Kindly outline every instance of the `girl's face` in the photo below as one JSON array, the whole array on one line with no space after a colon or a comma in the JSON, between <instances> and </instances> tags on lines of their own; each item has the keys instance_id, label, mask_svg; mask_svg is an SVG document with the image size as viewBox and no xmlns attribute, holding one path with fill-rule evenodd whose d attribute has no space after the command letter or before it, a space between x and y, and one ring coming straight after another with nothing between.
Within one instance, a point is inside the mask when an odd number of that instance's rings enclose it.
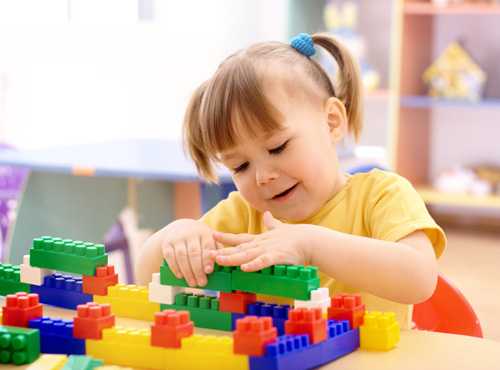
<instances>
[{"instance_id":1,"label":"girl's face","mask_svg":"<svg viewBox=\"0 0 500 370\"><path fill-rule=\"evenodd\" d=\"M296 222L304 220L316 213L345 183L345 177L339 170L335 144L342 139L347 130L347 125L344 106L335 98L329 98L326 102L317 105L297 97L292 98L280 87L272 89L269 98L274 105L282 113L284 129L255 138L244 136L236 146L220 154L222 162L233 173L233 181L243 197L247 200L252 207L262 212L268 210L279 219Z\"/></svg>"}]
</instances>

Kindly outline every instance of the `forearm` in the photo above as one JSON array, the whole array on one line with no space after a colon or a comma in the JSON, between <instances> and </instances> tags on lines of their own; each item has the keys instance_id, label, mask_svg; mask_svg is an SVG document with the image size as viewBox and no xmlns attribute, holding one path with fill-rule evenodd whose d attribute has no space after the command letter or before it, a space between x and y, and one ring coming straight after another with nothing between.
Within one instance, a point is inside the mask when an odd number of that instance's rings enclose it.
<instances>
[{"instance_id":1,"label":"forearm","mask_svg":"<svg viewBox=\"0 0 500 370\"><path fill-rule=\"evenodd\" d=\"M321 228L313 242L311 257L311 264L318 266L320 270L338 280L361 291L365 291L383 298L402 303L416 303L424 300L431 295L434 288L437 274L437 265L434 259L421 253L413 247L400 242L391 242L337 232L326 228Z\"/></svg>"}]
</instances>

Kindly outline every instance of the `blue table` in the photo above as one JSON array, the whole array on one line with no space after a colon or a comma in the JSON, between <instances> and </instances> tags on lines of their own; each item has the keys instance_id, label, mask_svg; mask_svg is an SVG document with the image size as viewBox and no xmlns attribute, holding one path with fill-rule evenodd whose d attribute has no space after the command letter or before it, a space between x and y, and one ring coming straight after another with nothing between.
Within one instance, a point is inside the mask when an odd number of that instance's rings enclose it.
<instances>
[{"instance_id":1,"label":"blue table","mask_svg":"<svg viewBox=\"0 0 500 370\"><path fill-rule=\"evenodd\" d=\"M105 232L114 222L118 214L126 204L137 212L141 227L158 229L173 219L183 217L197 217L230 190L232 186L229 173L221 171L221 187L202 185L193 163L185 156L180 141L143 139L61 147L37 150L6 151L0 152L0 165L10 165L28 168L31 172L18 211L16 226L10 236L10 263L20 263L33 238L42 235L52 235L91 241L102 241Z\"/></svg>"}]
</instances>

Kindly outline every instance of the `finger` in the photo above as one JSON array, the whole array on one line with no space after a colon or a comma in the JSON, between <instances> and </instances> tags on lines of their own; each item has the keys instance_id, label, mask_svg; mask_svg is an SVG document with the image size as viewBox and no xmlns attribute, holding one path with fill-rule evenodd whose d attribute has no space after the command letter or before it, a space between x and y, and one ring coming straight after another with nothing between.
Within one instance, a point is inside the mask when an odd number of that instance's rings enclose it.
<instances>
[{"instance_id":1,"label":"finger","mask_svg":"<svg viewBox=\"0 0 500 370\"><path fill-rule=\"evenodd\" d=\"M163 256L173 274L179 279L183 277L181 273L175 257L175 254L173 246L169 243L165 242L162 248L163 252Z\"/></svg>"},{"instance_id":2,"label":"finger","mask_svg":"<svg viewBox=\"0 0 500 370\"><path fill-rule=\"evenodd\" d=\"M214 240L225 245L233 246L248 242L254 239L255 235L243 233L241 234L237 234L217 232L214 232L213 236Z\"/></svg>"},{"instance_id":3,"label":"finger","mask_svg":"<svg viewBox=\"0 0 500 370\"><path fill-rule=\"evenodd\" d=\"M202 253L201 240L198 236L197 238L189 239L186 244L187 248L188 258L197 286L202 286L206 285L206 276L204 272L204 268L202 258Z\"/></svg>"},{"instance_id":4,"label":"finger","mask_svg":"<svg viewBox=\"0 0 500 370\"><path fill-rule=\"evenodd\" d=\"M185 243L186 242L182 241L175 244L174 247L175 256L180 270L184 278L187 282L189 286L194 287L196 283L193 272L192 272L188 257L187 248Z\"/></svg>"},{"instance_id":5,"label":"finger","mask_svg":"<svg viewBox=\"0 0 500 370\"><path fill-rule=\"evenodd\" d=\"M221 256L231 255L249 249L255 248L257 245L255 241L250 241L252 242L243 243L237 246L233 247L227 247L216 251L216 256L223 255Z\"/></svg>"},{"instance_id":6,"label":"finger","mask_svg":"<svg viewBox=\"0 0 500 370\"><path fill-rule=\"evenodd\" d=\"M202 237L201 241L202 245L202 262L204 271L207 275L213 272L215 257L213 253L216 249L216 243L212 238Z\"/></svg>"},{"instance_id":7,"label":"finger","mask_svg":"<svg viewBox=\"0 0 500 370\"><path fill-rule=\"evenodd\" d=\"M262 248L256 247L257 248L248 249L240 251L237 253L230 255L221 256L217 256L216 260L220 265L229 266L238 266L249 262L253 260L263 253Z\"/></svg>"},{"instance_id":8,"label":"finger","mask_svg":"<svg viewBox=\"0 0 500 370\"><path fill-rule=\"evenodd\" d=\"M278 220L274 218L270 211L266 211L263 216L263 222L265 227L269 230L275 229L275 228L279 227L282 223Z\"/></svg>"},{"instance_id":9,"label":"finger","mask_svg":"<svg viewBox=\"0 0 500 370\"><path fill-rule=\"evenodd\" d=\"M269 253L264 253L266 254L261 254L259 255L255 258L241 265L241 269L246 272L252 272L261 270L265 268L273 265L276 264L275 259L273 254Z\"/></svg>"}]
</instances>

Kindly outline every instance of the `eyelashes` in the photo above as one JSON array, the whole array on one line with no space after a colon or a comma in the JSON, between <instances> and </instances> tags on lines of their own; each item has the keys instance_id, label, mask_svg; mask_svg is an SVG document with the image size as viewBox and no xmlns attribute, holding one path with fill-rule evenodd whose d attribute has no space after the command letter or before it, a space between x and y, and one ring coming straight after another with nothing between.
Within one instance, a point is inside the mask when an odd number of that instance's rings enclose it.
<instances>
[{"instance_id":1,"label":"eyelashes","mask_svg":"<svg viewBox=\"0 0 500 370\"><path fill-rule=\"evenodd\" d=\"M286 148L289 142L289 140L288 140L284 142L284 143L277 147L269 150L269 154L273 155L277 155L283 152ZM248 168L249 164L249 162L245 162L235 168L233 168L233 172L235 173L239 173L244 171Z\"/></svg>"}]
</instances>

